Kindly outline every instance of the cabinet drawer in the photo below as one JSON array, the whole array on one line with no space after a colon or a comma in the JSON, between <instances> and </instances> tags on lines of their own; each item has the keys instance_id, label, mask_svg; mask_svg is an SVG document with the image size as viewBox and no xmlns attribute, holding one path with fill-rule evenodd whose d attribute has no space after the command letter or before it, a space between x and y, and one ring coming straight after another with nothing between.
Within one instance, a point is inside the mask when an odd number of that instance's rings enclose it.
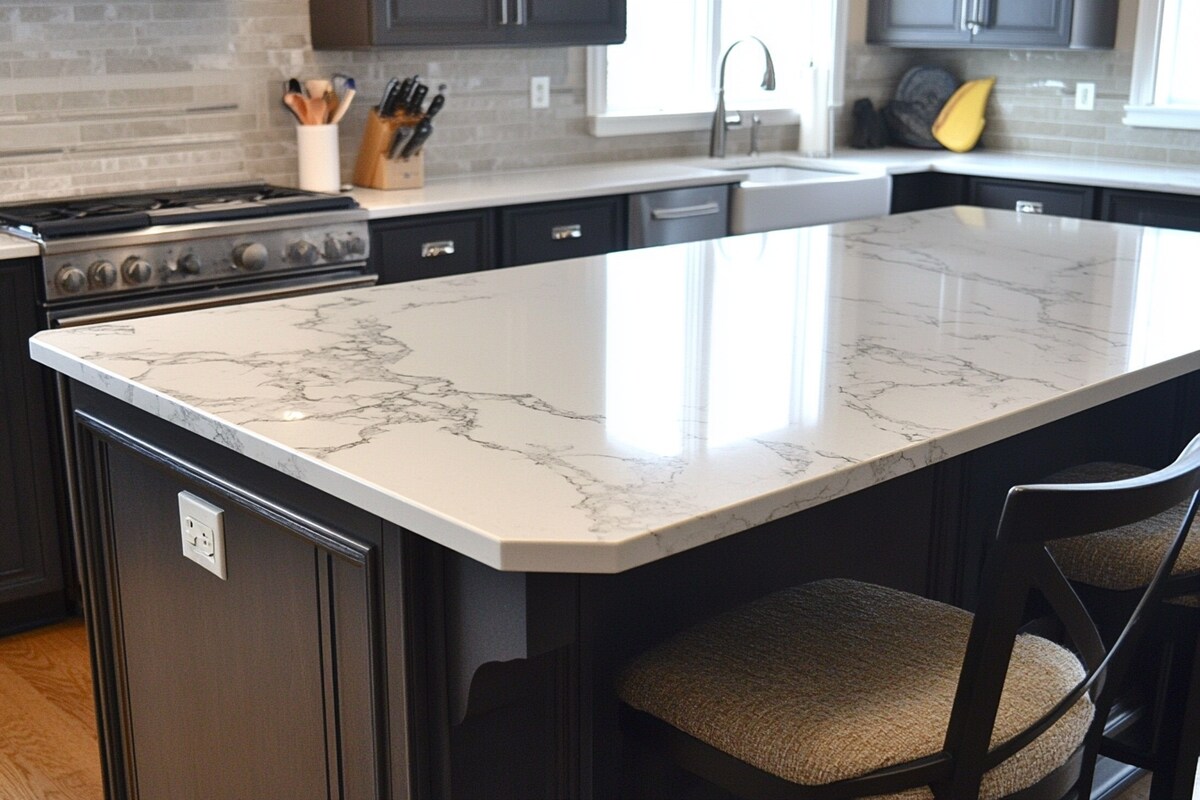
<instances>
[{"instance_id":1,"label":"cabinet drawer","mask_svg":"<svg viewBox=\"0 0 1200 800\"><path fill-rule=\"evenodd\" d=\"M381 284L448 276L494 267L492 215L490 211L481 210L415 217L401 220L386 220L371 224L371 243L372 263L379 275Z\"/></svg>"},{"instance_id":2,"label":"cabinet drawer","mask_svg":"<svg viewBox=\"0 0 1200 800\"><path fill-rule=\"evenodd\" d=\"M1032 182L971 178L968 188L968 201L971 205L1061 216L1091 219L1095 217L1096 190L1090 187Z\"/></svg>"},{"instance_id":3,"label":"cabinet drawer","mask_svg":"<svg viewBox=\"0 0 1200 800\"><path fill-rule=\"evenodd\" d=\"M502 208L499 215L502 246L501 265L509 266L602 254L625 249L626 241L626 199L623 195L574 201L560 202Z\"/></svg>"},{"instance_id":4,"label":"cabinet drawer","mask_svg":"<svg viewBox=\"0 0 1200 800\"><path fill-rule=\"evenodd\" d=\"M716 185L636 194L629 197L629 247L634 248L718 238L728 235L729 215L729 184Z\"/></svg>"},{"instance_id":5,"label":"cabinet drawer","mask_svg":"<svg viewBox=\"0 0 1200 800\"><path fill-rule=\"evenodd\" d=\"M1105 190L1103 194L1103 208L1101 218L1107 221L1127 223L1158 227L1200 231L1200 197L1181 195L1165 195L1156 193L1119 190Z\"/></svg>"}]
</instances>

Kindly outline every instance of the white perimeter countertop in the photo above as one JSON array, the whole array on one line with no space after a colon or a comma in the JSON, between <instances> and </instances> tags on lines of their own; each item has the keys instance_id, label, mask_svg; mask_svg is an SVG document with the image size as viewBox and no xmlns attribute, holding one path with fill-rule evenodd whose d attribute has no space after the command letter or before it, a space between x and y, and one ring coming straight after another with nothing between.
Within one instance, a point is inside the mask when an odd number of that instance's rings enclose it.
<instances>
[{"instance_id":1,"label":"white perimeter countertop","mask_svg":"<svg viewBox=\"0 0 1200 800\"><path fill-rule=\"evenodd\" d=\"M34 358L50 367L483 562L503 570L605 572L624 570L761 524L1200 368L1200 325L1195 324L1200 234L961 207L335 293L40 333L31 341Z\"/></svg>"},{"instance_id":2,"label":"white perimeter countertop","mask_svg":"<svg viewBox=\"0 0 1200 800\"><path fill-rule=\"evenodd\" d=\"M1200 167L1147 165L1130 162L1088 160L976 150L962 155L943 150L889 148L880 150L841 150L829 158L808 158L785 152L765 153L755 157L733 156L723 160L700 157L653 161L628 161L539 170L432 179L422 188L410 190L378 190L355 188L351 193L368 212L369 218L376 219L518 204L739 182L746 176L741 170L758 166L790 164L794 166L850 172L900 174L935 171L969 175L1196 195L1200 195Z\"/></svg>"}]
</instances>

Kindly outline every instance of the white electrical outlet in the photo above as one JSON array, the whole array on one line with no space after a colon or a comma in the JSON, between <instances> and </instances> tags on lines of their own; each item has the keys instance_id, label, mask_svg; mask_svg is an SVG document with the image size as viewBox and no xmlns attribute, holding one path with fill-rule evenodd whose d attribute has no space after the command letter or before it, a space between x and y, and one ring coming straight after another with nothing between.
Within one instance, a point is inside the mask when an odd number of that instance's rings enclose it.
<instances>
[{"instance_id":1,"label":"white electrical outlet","mask_svg":"<svg viewBox=\"0 0 1200 800\"><path fill-rule=\"evenodd\" d=\"M534 109L542 109L549 108L550 102L550 80L548 76L537 76L530 79L530 107Z\"/></svg>"},{"instance_id":2,"label":"white electrical outlet","mask_svg":"<svg viewBox=\"0 0 1200 800\"><path fill-rule=\"evenodd\" d=\"M211 572L222 580L226 580L225 546L223 524L223 510L188 492L182 490L178 495L179 515L183 555Z\"/></svg>"},{"instance_id":3,"label":"white electrical outlet","mask_svg":"<svg viewBox=\"0 0 1200 800\"><path fill-rule=\"evenodd\" d=\"M1091 82L1081 82L1076 84L1075 90L1075 109L1090 111L1094 109L1095 99L1095 83Z\"/></svg>"}]
</instances>

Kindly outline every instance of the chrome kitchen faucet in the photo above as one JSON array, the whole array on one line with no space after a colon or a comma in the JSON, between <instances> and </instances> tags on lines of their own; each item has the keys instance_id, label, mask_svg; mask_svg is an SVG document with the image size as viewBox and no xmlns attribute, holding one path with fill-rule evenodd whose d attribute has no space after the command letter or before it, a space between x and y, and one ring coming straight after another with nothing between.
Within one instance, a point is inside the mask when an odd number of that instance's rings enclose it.
<instances>
[{"instance_id":1,"label":"chrome kitchen faucet","mask_svg":"<svg viewBox=\"0 0 1200 800\"><path fill-rule=\"evenodd\" d=\"M766 63L761 87L769 91L775 90L776 86L775 70L772 56L768 47L760 38L752 36L747 39L737 40L727 48L722 58L719 72L718 101L713 118L710 141L710 157L725 158L727 133L729 128L742 125L741 113L736 111L732 117L726 115L724 95L726 61L731 51L741 43L752 40L758 43L763 49Z\"/></svg>"}]
</instances>

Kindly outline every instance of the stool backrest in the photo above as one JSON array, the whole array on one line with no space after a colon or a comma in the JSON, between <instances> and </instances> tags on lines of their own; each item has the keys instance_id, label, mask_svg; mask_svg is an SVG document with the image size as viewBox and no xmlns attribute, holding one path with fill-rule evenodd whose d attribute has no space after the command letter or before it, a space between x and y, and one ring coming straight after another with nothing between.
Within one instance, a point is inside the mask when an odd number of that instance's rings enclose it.
<instances>
[{"instance_id":1,"label":"stool backrest","mask_svg":"<svg viewBox=\"0 0 1200 800\"><path fill-rule=\"evenodd\" d=\"M1009 491L993 545L985 563L980 595L946 738L946 750L954 755L955 766L948 797L976 796L982 775L1040 736L1087 693L1095 704L1096 716L1086 742L1084 791L1090 789L1090 767L1114 693L1146 621L1148 610L1161 599L1163 583L1170 574L1197 510L1197 494L1200 489L1200 439L1197 435L1172 465L1141 477L1105 483L1017 485ZM1111 648L1106 649L1091 616L1045 546L1047 542L1116 528L1153 517L1182 503L1190 503L1188 513L1131 616ZM990 739L1014 643L1022 622L1031 593L1040 592L1063 627L1068 645L1079 655L1086 674L1077 687L1033 726L989 751Z\"/></svg>"}]
</instances>

